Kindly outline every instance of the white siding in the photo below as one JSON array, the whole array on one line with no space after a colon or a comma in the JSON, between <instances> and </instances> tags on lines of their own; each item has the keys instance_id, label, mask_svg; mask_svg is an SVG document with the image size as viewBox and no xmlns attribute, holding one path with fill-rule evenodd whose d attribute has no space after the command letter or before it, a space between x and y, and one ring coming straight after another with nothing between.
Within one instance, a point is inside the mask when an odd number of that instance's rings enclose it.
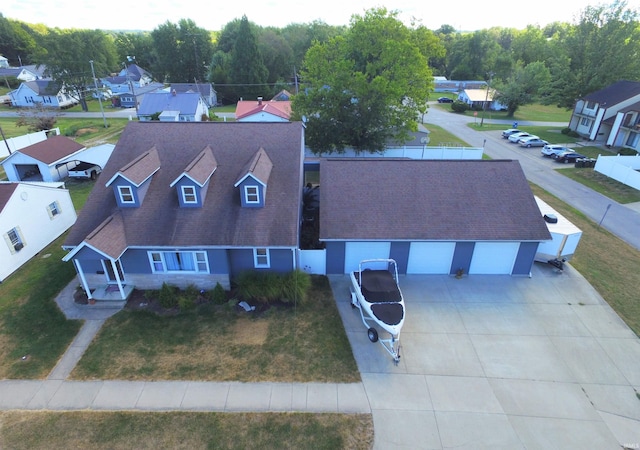
<instances>
[{"instance_id":1,"label":"white siding","mask_svg":"<svg viewBox=\"0 0 640 450\"><path fill-rule=\"evenodd\" d=\"M390 250L390 242L347 242L345 246L345 274L359 269L359 264L362 260L369 259L382 259L389 258Z\"/></svg>"},{"instance_id":2,"label":"white siding","mask_svg":"<svg viewBox=\"0 0 640 450\"><path fill-rule=\"evenodd\" d=\"M407 274L449 274L455 249L455 243L451 242L412 242L410 248L407 269Z\"/></svg>"},{"instance_id":3,"label":"white siding","mask_svg":"<svg viewBox=\"0 0 640 450\"><path fill-rule=\"evenodd\" d=\"M470 267L469 274L511 274L521 244L517 242L478 242L475 245Z\"/></svg>"}]
</instances>

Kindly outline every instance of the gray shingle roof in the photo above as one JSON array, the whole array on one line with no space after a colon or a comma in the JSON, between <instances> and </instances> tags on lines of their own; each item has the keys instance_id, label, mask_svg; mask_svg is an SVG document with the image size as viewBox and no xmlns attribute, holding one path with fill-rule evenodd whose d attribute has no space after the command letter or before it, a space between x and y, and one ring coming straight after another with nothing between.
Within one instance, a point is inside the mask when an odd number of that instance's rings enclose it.
<instances>
[{"instance_id":1,"label":"gray shingle roof","mask_svg":"<svg viewBox=\"0 0 640 450\"><path fill-rule=\"evenodd\" d=\"M164 111L178 111L184 115L195 114L201 97L200 93L175 93L175 95L171 92L151 92L145 95L138 109L138 115L152 115Z\"/></svg>"},{"instance_id":2,"label":"gray shingle roof","mask_svg":"<svg viewBox=\"0 0 640 450\"><path fill-rule=\"evenodd\" d=\"M640 95L640 82L636 81L622 80L612 84L598 91L589 94L584 97L585 100L599 103L601 107L610 107L635 96Z\"/></svg>"},{"instance_id":3,"label":"gray shingle roof","mask_svg":"<svg viewBox=\"0 0 640 450\"><path fill-rule=\"evenodd\" d=\"M52 136L42 141L20 149L19 152L49 165L54 163L77 152L85 147L70 138L60 135Z\"/></svg>"},{"instance_id":4,"label":"gray shingle roof","mask_svg":"<svg viewBox=\"0 0 640 450\"><path fill-rule=\"evenodd\" d=\"M237 123L193 122L188 123L130 122L125 129L100 177L89 197L75 224L68 235L65 246L77 246L106 219L118 210L113 189L104 185L123 167L155 145L160 162L160 168L153 176L141 208L123 208L120 212L127 246L248 246L296 246L302 187L301 163L302 151L302 125L298 123ZM208 145L218 165L211 179L203 208L180 208L175 187L169 186ZM262 147L267 151L273 164L264 208L241 208L240 194L234 183L245 164Z\"/></svg>"},{"instance_id":5,"label":"gray shingle roof","mask_svg":"<svg viewBox=\"0 0 640 450\"><path fill-rule=\"evenodd\" d=\"M439 161L361 158L357 159L327 159L320 162L320 239L329 240L416 240L473 241L480 240L527 241L548 240L550 236L519 163L515 161L494 160L454 161Z\"/></svg>"}]
</instances>

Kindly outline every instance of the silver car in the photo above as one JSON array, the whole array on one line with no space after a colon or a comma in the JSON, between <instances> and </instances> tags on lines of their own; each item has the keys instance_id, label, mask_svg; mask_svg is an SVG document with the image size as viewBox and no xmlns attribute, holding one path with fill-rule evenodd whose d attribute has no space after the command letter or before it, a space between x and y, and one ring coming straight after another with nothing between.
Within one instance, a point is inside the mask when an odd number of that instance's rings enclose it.
<instances>
[{"instance_id":1,"label":"silver car","mask_svg":"<svg viewBox=\"0 0 640 450\"><path fill-rule=\"evenodd\" d=\"M541 154L546 157L553 157L558 154L564 152L571 151L569 148L561 145L549 144L550 145L545 145L541 150Z\"/></svg>"}]
</instances>

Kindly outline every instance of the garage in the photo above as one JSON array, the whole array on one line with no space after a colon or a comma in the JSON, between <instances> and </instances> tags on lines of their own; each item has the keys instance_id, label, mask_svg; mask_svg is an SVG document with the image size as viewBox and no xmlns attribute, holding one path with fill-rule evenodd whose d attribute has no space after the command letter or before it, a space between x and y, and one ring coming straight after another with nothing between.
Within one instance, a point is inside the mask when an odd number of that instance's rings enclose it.
<instances>
[{"instance_id":1,"label":"garage","mask_svg":"<svg viewBox=\"0 0 640 450\"><path fill-rule=\"evenodd\" d=\"M367 259L384 259L389 258L390 252L390 242L347 242L345 246L345 258L344 273L348 273L358 270L360 261Z\"/></svg>"},{"instance_id":2,"label":"garage","mask_svg":"<svg viewBox=\"0 0 640 450\"><path fill-rule=\"evenodd\" d=\"M474 249L469 270L469 274L504 274L509 275L512 273L514 264L516 260L520 246L519 242L476 242Z\"/></svg>"},{"instance_id":3,"label":"garage","mask_svg":"<svg viewBox=\"0 0 640 450\"><path fill-rule=\"evenodd\" d=\"M449 274L455 249L455 243L451 242L412 242L410 246L407 267L407 274Z\"/></svg>"}]
</instances>

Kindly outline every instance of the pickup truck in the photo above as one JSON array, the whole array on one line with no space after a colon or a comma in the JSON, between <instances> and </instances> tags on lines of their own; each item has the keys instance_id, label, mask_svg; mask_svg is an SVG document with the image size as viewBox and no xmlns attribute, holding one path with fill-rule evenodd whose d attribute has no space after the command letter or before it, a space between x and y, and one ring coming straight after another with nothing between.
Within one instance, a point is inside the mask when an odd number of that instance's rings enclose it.
<instances>
[{"instance_id":1,"label":"pickup truck","mask_svg":"<svg viewBox=\"0 0 640 450\"><path fill-rule=\"evenodd\" d=\"M98 177L96 176L101 173L101 167L95 164L84 162L80 162L79 164L69 171L69 177L74 178L84 178L94 180Z\"/></svg>"}]
</instances>

